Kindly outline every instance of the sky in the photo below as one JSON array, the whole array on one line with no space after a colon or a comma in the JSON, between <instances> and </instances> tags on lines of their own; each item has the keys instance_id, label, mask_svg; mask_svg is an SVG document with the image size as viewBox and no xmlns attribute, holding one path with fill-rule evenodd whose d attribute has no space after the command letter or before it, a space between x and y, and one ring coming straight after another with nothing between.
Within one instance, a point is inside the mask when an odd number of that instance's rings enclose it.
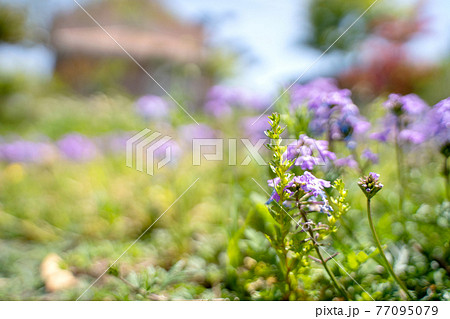
<instances>
[{"instance_id":1,"label":"sky","mask_svg":"<svg viewBox=\"0 0 450 319\"><path fill-rule=\"evenodd\" d=\"M232 0L222 1L200 0L164 0L169 10L183 19L194 22L207 21L208 31L211 45L232 48L245 52L238 65L239 74L232 79L228 80L226 84L239 86L256 91L274 92L289 81L296 78L306 71L304 79L326 74L335 65L336 57L328 53L312 67L308 69L321 52L298 44L299 40L304 39L308 33L307 12L307 0ZM450 0L428 0L423 13L428 20L428 33L418 37L410 45L412 54L417 58L429 61L436 61L450 54ZM7 45L0 45L0 68L4 70L24 70L28 72L50 76L54 61L53 53L42 45L30 45L26 47ZM47 0L43 1L25 0L0 0L0 2L17 4L26 3L30 5L30 12L34 20L44 28L50 25L51 18L57 11L77 8L73 0ZM82 4L86 4L89 0L78 0ZM404 2L412 2L407 0L400 0Z\"/></svg>"}]
</instances>

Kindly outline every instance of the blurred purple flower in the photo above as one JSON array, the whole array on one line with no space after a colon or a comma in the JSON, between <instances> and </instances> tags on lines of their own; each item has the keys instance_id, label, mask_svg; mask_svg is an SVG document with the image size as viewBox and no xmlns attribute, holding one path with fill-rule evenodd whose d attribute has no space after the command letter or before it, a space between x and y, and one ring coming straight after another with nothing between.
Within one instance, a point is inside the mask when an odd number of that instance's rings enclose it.
<instances>
[{"instance_id":1,"label":"blurred purple flower","mask_svg":"<svg viewBox=\"0 0 450 319\"><path fill-rule=\"evenodd\" d=\"M270 124L265 116L258 117L245 117L241 119L240 125L244 135L243 137L249 139L253 141L262 138L266 138L264 132L270 128Z\"/></svg>"},{"instance_id":2,"label":"blurred purple flower","mask_svg":"<svg viewBox=\"0 0 450 319\"><path fill-rule=\"evenodd\" d=\"M230 105L224 100L217 99L213 99L206 102L204 108L206 113L207 113L215 117L222 117L230 115L232 113L232 109Z\"/></svg>"},{"instance_id":3,"label":"blurred purple flower","mask_svg":"<svg viewBox=\"0 0 450 319\"><path fill-rule=\"evenodd\" d=\"M338 89L336 84L336 80L329 78L319 78L303 85L298 84L294 85L291 89L291 103L292 107L296 108L301 105L308 101L313 100L320 97L323 93L337 91Z\"/></svg>"},{"instance_id":4,"label":"blurred purple flower","mask_svg":"<svg viewBox=\"0 0 450 319\"><path fill-rule=\"evenodd\" d=\"M56 143L62 155L68 159L76 161L85 161L90 160L94 158L98 155L98 150L96 146L90 139L83 135L74 133L66 135Z\"/></svg>"},{"instance_id":5,"label":"blurred purple flower","mask_svg":"<svg viewBox=\"0 0 450 319\"><path fill-rule=\"evenodd\" d=\"M438 144L444 154L449 154L445 156L450 156L450 97L441 101L434 106L430 112L428 116L427 123L427 127L430 133L430 136L433 137Z\"/></svg>"},{"instance_id":6,"label":"blurred purple flower","mask_svg":"<svg viewBox=\"0 0 450 319\"><path fill-rule=\"evenodd\" d=\"M182 153L182 149L176 141L172 139L162 145L154 150L153 155L155 159L160 160L165 158L169 158L169 163L173 164L177 162L180 157Z\"/></svg>"},{"instance_id":7,"label":"blurred purple flower","mask_svg":"<svg viewBox=\"0 0 450 319\"><path fill-rule=\"evenodd\" d=\"M424 132L427 132L426 113L429 109L428 105L415 94L411 94L403 96L396 94L390 94L388 99L384 104L385 108L389 111L381 121L382 128L381 132L371 133L370 138L383 142L387 142L390 140L395 140L396 135L398 142L401 142L415 144L421 144L426 140L427 136Z\"/></svg>"},{"instance_id":8,"label":"blurred purple flower","mask_svg":"<svg viewBox=\"0 0 450 319\"><path fill-rule=\"evenodd\" d=\"M356 168L358 167L358 163L357 163L352 155L350 155L344 158L336 159L334 162L335 166L339 167L343 167Z\"/></svg>"},{"instance_id":9,"label":"blurred purple flower","mask_svg":"<svg viewBox=\"0 0 450 319\"><path fill-rule=\"evenodd\" d=\"M267 105L267 101L259 96L243 89L228 87L220 85L216 85L211 88L207 94L207 100L204 107L206 113L210 114L216 117L228 116L236 106L242 109L250 109L261 110Z\"/></svg>"},{"instance_id":10,"label":"blurred purple flower","mask_svg":"<svg viewBox=\"0 0 450 319\"><path fill-rule=\"evenodd\" d=\"M385 131L379 132L371 133L369 137L374 140L375 140L386 143L388 141L391 130L389 129L387 130L383 130Z\"/></svg>"},{"instance_id":11,"label":"blurred purple flower","mask_svg":"<svg viewBox=\"0 0 450 319\"><path fill-rule=\"evenodd\" d=\"M362 152L361 157L366 159L374 164L378 163L379 159L378 155L374 153L369 149L366 149Z\"/></svg>"},{"instance_id":12,"label":"blurred purple flower","mask_svg":"<svg viewBox=\"0 0 450 319\"><path fill-rule=\"evenodd\" d=\"M416 131L412 129L404 129L406 130L402 130L399 135L399 141L403 141L408 142L414 144L419 144L423 143L426 139L425 135L421 132Z\"/></svg>"},{"instance_id":13,"label":"blurred purple flower","mask_svg":"<svg viewBox=\"0 0 450 319\"><path fill-rule=\"evenodd\" d=\"M411 115L415 114L419 114L425 111L429 106L421 99L417 95L413 94L404 95L404 96L397 94L390 94L387 101L383 104L388 110L397 115L401 115L403 113L411 114Z\"/></svg>"},{"instance_id":14,"label":"blurred purple flower","mask_svg":"<svg viewBox=\"0 0 450 319\"><path fill-rule=\"evenodd\" d=\"M319 135L326 133L329 135L330 140L344 140L348 141L353 138L353 134L362 134L370 129L370 123L361 115L357 106L351 101L351 91L347 89L338 89L335 81L331 79L318 79L307 84L293 87L291 94L291 108L296 108L300 105L306 105L313 115L309 127L314 134Z\"/></svg>"},{"instance_id":15,"label":"blurred purple flower","mask_svg":"<svg viewBox=\"0 0 450 319\"><path fill-rule=\"evenodd\" d=\"M336 106L343 107L347 105L353 105L351 98L351 91L347 89L337 90L329 92L324 92L317 94L314 98L310 99L308 106L310 110L318 111L321 107L323 111L328 110ZM358 110L356 106L356 110Z\"/></svg>"},{"instance_id":16,"label":"blurred purple flower","mask_svg":"<svg viewBox=\"0 0 450 319\"><path fill-rule=\"evenodd\" d=\"M143 96L136 101L136 110L139 115L146 119L158 119L167 117L169 114L169 106L167 102L162 98L158 96L152 95Z\"/></svg>"},{"instance_id":17,"label":"blurred purple flower","mask_svg":"<svg viewBox=\"0 0 450 319\"><path fill-rule=\"evenodd\" d=\"M0 143L0 160L10 162L32 162L34 163L41 162L55 153L54 149L51 144L43 142L36 142L21 140L17 140L9 143Z\"/></svg>"},{"instance_id":18,"label":"blurred purple flower","mask_svg":"<svg viewBox=\"0 0 450 319\"><path fill-rule=\"evenodd\" d=\"M196 124L187 124L189 125L180 126L178 129L178 134L180 138L187 142L191 143L192 139L199 138L197 139L206 138L215 138L218 136L218 132L210 127L210 126L203 124L198 125Z\"/></svg>"}]
</instances>

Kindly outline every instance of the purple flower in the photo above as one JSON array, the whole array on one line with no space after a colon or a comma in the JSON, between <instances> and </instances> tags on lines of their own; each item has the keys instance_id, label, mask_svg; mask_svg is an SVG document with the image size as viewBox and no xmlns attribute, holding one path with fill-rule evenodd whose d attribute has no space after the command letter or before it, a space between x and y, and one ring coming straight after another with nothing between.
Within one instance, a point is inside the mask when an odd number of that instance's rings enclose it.
<instances>
[{"instance_id":1,"label":"purple flower","mask_svg":"<svg viewBox=\"0 0 450 319\"><path fill-rule=\"evenodd\" d=\"M294 165L299 166L304 170L312 170L314 167L327 160L334 160L336 157L336 155L328 150L328 142L323 140L315 140L303 134L299 136L299 140L294 142L287 146L287 149L284 156L287 160L295 160Z\"/></svg>"},{"instance_id":2,"label":"purple flower","mask_svg":"<svg viewBox=\"0 0 450 319\"><path fill-rule=\"evenodd\" d=\"M253 109L260 110L265 108L267 104L267 101L259 96L239 88L228 87L220 85L216 85L211 88L207 94L207 100L204 107L206 112L216 117L221 117L229 115L235 107L243 109Z\"/></svg>"},{"instance_id":3,"label":"purple flower","mask_svg":"<svg viewBox=\"0 0 450 319\"><path fill-rule=\"evenodd\" d=\"M441 152L446 156L450 156L450 97L441 101L435 105L429 113L428 118L426 122L428 131L438 144L441 148Z\"/></svg>"},{"instance_id":4,"label":"purple flower","mask_svg":"<svg viewBox=\"0 0 450 319\"><path fill-rule=\"evenodd\" d=\"M292 195L301 190L303 192L298 197L302 197L305 195L309 195L313 197L321 197L324 201L324 205L328 205L325 194L324 188L328 188L331 186L331 182L321 179L317 178L311 173L306 171L303 175L299 176L295 176L286 186L283 191L288 194L288 198L292 197ZM270 198L270 200L274 200L279 202L280 196L275 190L276 186L280 183L280 178L276 178L268 181L268 185L274 189ZM326 211L329 211L330 208L326 207Z\"/></svg>"},{"instance_id":5,"label":"purple flower","mask_svg":"<svg viewBox=\"0 0 450 319\"><path fill-rule=\"evenodd\" d=\"M374 153L369 149L366 149L362 152L361 157L366 159L374 164L378 163L379 159L378 155Z\"/></svg>"},{"instance_id":6,"label":"purple flower","mask_svg":"<svg viewBox=\"0 0 450 319\"><path fill-rule=\"evenodd\" d=\"M211 138L215 138L218 136L218 132L207 125L203 124L198 125L196 124L187 124L189 125L180 126L178 129L178 134L181 139L185 142L192 144L192 140L194 139Z\"/></svg>"},{"instance_id":7,"label":"purple flower","mask_svg":"<svg viewBox=\"0 0 450 319\"><path fill-rule=\"evenodd\" d=\"M57 144L58 147L63 156L69 159L76 161L86 161L92 159L98 155L98 150L94 143L88 138L80 134L68 134L58 141Z\"/></svg>"},{"instance_id":8,"label":"purple flower","mask_svg":"<svg viewBox=\"0 0 450 319\"><path fill-rule=\"evenodd\" d=\"M205 112L215 117L222 117L230 115L232 113L232 109L231 107L227 102L223 100L215 99L216 100L211 100L206 102L205 105Z\"/></svg>"},{"instance_id":9,"label":"purple flower","mask_svg":"<svg viewBox=\"0 0 450 319\"><path fill-rule=\"evenodd\" d=\"M168 159L170 164L176 163L177 161L180 157L182 153L182 149L181 148L177 142L173 140L172 140L167 141L167 142L155 149L153 153L154 159L159 160Z\"/></svg>"},{"instance_id":10,"label":"purple flower","mask_svg":"<svg viewBox=\"0 0 450 319\"><path fill-rule=\"evenodd\" d=\"M331 187L330 182L322 179L317 178L312 174L306 170L303 175L299 176L295 176L290 183L290 185L296 184L300 186L303 191L307 194L310 194L315 197L319 196L324 194L324 188L328 188ZM289 183L288 186L289 188Z\"/></svg>"},{"instance_id":11,"label":"purple flower","mask_svg":"<svg viewBox=\"0 0 450 319\"><path fill-rule=\"evenodd\" d=\"M265 138L266 137L264 133L264 132L270 128L269 122L265 116L261 116L263 117L245 117L241 120L240 125L244 135L243 137L247 138L253 141L261 138Z\"/></svg>"},{"instance_id":12,"label":"purple flower","mask_svg":"<svg viewBox=\"0 0 450 319\"><path fill-rule=\"evenodd\" d=\"M408 142L414 144L420 144L424 142L426 138L424 134L421 132L416 131L412 129L404 129L406 130L402 130L399 135L399 141L403 141Z\"/></svg>"},{"instance_id":13,"label":"purple flower","mask_svg":"<svg viewBox=\"0 0 450 319\"><path fill-rule=\"evenodd\" d=\"M391 130L389 129L388 129L381 132L379 132L371 133L369 137L372 139L377 140L381 142L387 143L386 142L388 141L390 134Z\"/></svg>"},{"instance_id":14,"label":"purple flower","mask_svg":"<svg viewBox=\"0 0 450 319\"><path fill-rule=\"evenodd\" d=\"M221 85L215 85L210 88L207 94L207 99L210 100L215 100L232 101L235 99L236 95L236 91L229 87L228 87Z\"/></svg>"},{"instance_id":15,"label":"purple flower","mask_svg":"<svg viewBox=\"0 0 450 319\"><path fill-rule=\"evenodd\" d=\"M136 110L139 115L146 119L158 119L167 117L169 114L169 106L167 102L162 98L158 96L152 95L146 95L138 99L136 103Z\"/></svg>"},{"instance_id":16,"label":"purple flower","mask_svg":"<svg viewBox=\"0 0 450 319\"><path fill-rule=\"evenodd\" d=\"M312 119L310 123L310 129L315 135L320 135L326 132L331 140L350 140L354 134L362 134L369 130L371 124L361 116L358 107L351 101L351 91L347 89L338 89L334 81L327 79L321 79L302 86L298 86L294 88L291 94L292 100L292 107L296 108L299 105L306 105L312 114Z\"/></svg>"},{"instance_id":17,"label":"purple flower","mask_svg":"<svg viewBox=\"0 0 450 319\"><path fill-rule=\"evenodd\" d=\"M54 147L48 143L42 142L36 142L21 140L17 140L9 143L0 143L0 160L11 162L29 162L36 163L41 162L55 154Z\"/></svg>"},{"instance_id":18,"label":"purple flower","mask_svg":"<svg viewBox=\"0 0 450 319\"><path fill-rule=\"evenodd\" d=\"M339 90L329 92L324 92L316 96L315 98L311 99L308 105L311 110L318 110L323 107L329 109L336 106L340 106L343 107L349 105L354 105L350 97L351 95L351 91L347 89ZM355 105L356 109L357 111L357 107Z\"/></svg>"},{"instance_id":19,"label":"purple flower","mask_svg":"<svg viewBox=\"0 0 450 319\"><path fill-rule=\"evenodd\" d=\"M344 158L336 159L334 162L335 166L340 167L358 168L358 164L355 160L352 155L350 155Z\"/></svg>"},{"instance_id":20,"label":"purple flower","mask_svg":"<svg viewBox=\"0 0 450 319\"><path fill-rule=\"evenodd\" d=\"M338 90L335 79L327 78L319 78L315 80L303 85L295 84L291 89L291 105L295 108L309 101L313 100L320 99L321 94L325 92L332 92Z\"/></svg>"},{"instance_id":21,"label":"purple flower","mask_svg":"<svg viewBox=\"0 0 450 319\"><path fill-rule=\"evenodd\" d=\"M413 94L409 94L404 96L397 94L390 94L388 100L383 104L388 110L397 115L404 113L411 114L409 115L419 114L425 111L429 106L421 99L417 95Z\"/></svg>"},{"instance_id":22,"label":"purple flower","mask_svg":"<svg viewBox=\"0 0 450 319\"><path fill-rule=\"evenodd\" d=\"M385 108L390 112L382 119L381 123L383 127L380 132L373 133L369 136L373 139L385 142L395 139L397 135L397 142L405 142L415 144L420 144L424 142L427 137L424 133L427 129L426 118L425 114L429 108L425 102L420 99L417 95L411 94L403 96L396 94L391 94L388 99L384 104Z\"/></svg>"},{"instance_id":23,"label":"purple flower","mask_svg":"<svg viewBox=\"0 0 450 319\"><path fill-rule=\"evenodd\" d=\"M274 188L274 189L270 197L269 201L274 200L278 202L279 202L280 198L279 194L276 192L275 188L280 182L280 178L278 177L275 178L270 180L268 180L268 186Z\"/></svg>"}]
</instances>

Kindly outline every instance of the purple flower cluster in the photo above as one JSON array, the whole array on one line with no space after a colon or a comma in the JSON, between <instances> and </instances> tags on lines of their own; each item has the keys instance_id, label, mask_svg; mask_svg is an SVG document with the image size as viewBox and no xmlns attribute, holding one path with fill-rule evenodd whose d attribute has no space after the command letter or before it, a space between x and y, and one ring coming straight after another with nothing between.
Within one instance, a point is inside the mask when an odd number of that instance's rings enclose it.
<instances>
[{"instance_id":1,"label":"purple flower cluster","mask_svg":"<svg viewBox=\"0 0 450 319\"><path fill-rule=\"evenodd\" d=\"M205 112L215 117L223 117L231 114L234 107L244 108L249 109L262 110L267 104L265 100L256 95L242 89L216 85L210 89L207 95L207 100L204 107Z\"/></svg>"},{"instance_id":2,"label":"purple flower cluster","mask_svg":"<svg viewBox=\"0 0 450 319\"><path fill-rule=\"evenodd\" d=\"M27 141L21 139L9 142L2 142L0 139L0 161L11 162L40 163L60 157L71 161L84 162L94 159L102 154L117 154L124 155L125 153L127 140L133 136L135 132L119 132L91 138L78 133L67 134L55 143ZM171 140L155 150L155 157L164 157L169 148L173 159L177 159L182 152L177 141Z\"/></svg>"},{"instance_id":3,"label":"purple flower cluster","mask_svg":"<svg viewBox=\"0 0 450 319\"><path fill-rule=\"evenodd\" d=\"M334 162L335 166L338 167L346 167L353 168L353 169L358 167L358 164L352 155L349 155L349 156L342 158L336 159Z\"/></svg>"},{"instance_id":4,"label":"purple flower cluster","mask_svg":"<svg viewBox=\"0 0 450 319\"><path fill-rule=\"evenodd\" d=\"M292 180L288 183L284 189L284 191L289 197L288 201L299 192L298 197L306 200L313 199L320 197L322 201L320 207L320 211L328 214L332 210L328 203L324 189L331 187L331 183L325 180L317 178L314 175L307 171L306 171L300 176L294 176ZM279 194L275 191L275 187L280 183L280 178L276 178L268 181L268 185L274 189L270 199L279 202L280 198Z\"/></svg>"},{"instance_id":5,"label":"purple flower cluster","mask_svg":"<svg viewBox=\"0 0 450 319\"><path fill-rule=\"evenodd\" d=\"M146 95L138 99L136 103L136 110L139 115L148 120L151 119L157 119L166 118L169 114L169 106L165 99L158 96L152 95Z\"/></svg>"},{"instance_id":6,"label":"purple flower cluster","mask_svg":"<svg viewBox=\"0 0 450 319\"><path fill-rule=\"evenodd\" d=\"M367 132L370 128L370 124L360 113L358 108L351 99L351 91L346 89L340 90L336 85L335 81L330 79L319 79L305 85L294 87L291 94L293 108L306 103L313 116L310 124L310 128L313 133L319 135L327 132L330 140L350 140L354 134L361 134Z\"/></svg>"},{"instance_id":7,"label":"purple flower cluster","mask_svg":"<svg viewBox=\"0 0 450 319\"><path fill-rule=\"evenodd\" d=\"M287 146L287 149L284 156L287 160L295 160L294 165L299 166L304 170L312 170L316 166L323 163L327 160L331 160L331 161L336 159L336 155L332 152L328 150L328 142L323 140L316 140L311 138L304 134L302 134L297 141L294 142Z\"/></svg>"},{"instance_id":8,"label":"purple flower cluster","mask_svg":"<svg viewBox=\"0 0 450 319\"><path fill-rule=\"evenodd\" d=\"M317 178L312 174L306 170L303 175L299 176L294 176L292 180L287 184L284 190L289 196L294 194L298 188L302 189L304 193L316 197L324 194L324 188L327 188L331 186L330 182L322 179ZM280 182L280 178L278 177L274 179L268 180L268 185L274 189ZM275 192L271 198L277 201L281 200L279 194Z\"/></svg>"},{"instance_id":9,"label":"purple flower cluster","mask_svg":"<svg viewBox=\"0 0 450 319\"><path fill-rule=\"evenodd\" d=\"M450 157L450 98L448 98L443 100L436 104L430 112L428 118L427 122L430 134L435 140L441 149L441 151L445 156Z\"/></svg>"},{"instance_id":10,"label":"purple flower cluster","mask_svg":"<svg viewBox=\"0 0 450 319\"><path fill-rule=\"evenodd\" d=\"M371 151L370 149L366 149L362 152L361 157L366 159L368 161L374 163L372 164L377 164L379 160L379 156Z\"/></svg>"},{"instance_id":11,"label":"purple flower cluster","mask_svg":"<svg viewBox=\"0 0 450 319\"><path fill-rule=\"evenodd\" d=\"M192 140L195 139L200 139L215 138L218 136L218 132L209 126L205 124L199 124L201 125L193 124L189 124L181 126L178 129L178 134L182 140L190 145L192 145Z\"/></svg>"},{"instance_id":12,"label":"purple flower cluster","mask_svg":"<svg viewBox=\"0 0 450 319\"><path fill-rule=\"evenodd\" d=\"M291 89L291 106L296 108L310 101L314 101L320 99L321 94L333 92L339 90L334 79L328 78L319 78L303 85L295 84Z\"/></svg>"},{"instance_id":13,"label":"purple flower cluster","mask_svg":"<svg viewBox=\"0 0 450 319\"><path fill-rule=\"evenodd\" d=\"M397 94L390 94L387 101L383 104L385 108L394 114L399 116L405 114L412 115L416 115L421 114L428 109L428 105L415 94L409 94L404 96Z\"/></svg>"},{"instance_id":14,"label":"purple flower cluster","mask_svg":"<svg viewBox=\"0 0 450 319\"><path fill-rule=\"evenodd\" d=\"M240 122L241 130L243 131L244 137L254 141L258 139L266 137L264 132L270 128L270 126L265 115L260 117L244 117Z\"/></svg>"},{"instance_id":15,"label":"purple flower cluster","mask_svg":"<svg viewBox=\"0 0 450 319\"><path fill-rule=\"evenodd\" d=\"M331 187L330 182L322 179L317 178L312 174L310 172L306 171L303 175L294 177L294 178L291 182L292 185L299 185L306 194L310 194L316 197L324 194L324 188L328 188Z\"/></svg>"},{"instance_id":16,"label":"purple flower cluster","mask_svg":"<svg viewBox=\"0 0 450 319\"><path fill-rule=\"evenodd\" d=\"M399 142L406 142L414 144L420 144L424 142L427 137L425 128L426 122L424 121L426 112L429 108L428 105L415 94L410 94L403 96L396 94L390 94L388 99L383 105L389 111L382 120L383 129L379 132L374 133L370 135L371 138L382 142L385 142L395 139L396 136Z\"/></svg>"},{"instance_id":17,"label":"purple flower cluster","mask_svg":"<svg viewBox=\"0 0 450 319\"><path fill-rule=\"evenodd\" d=\"M80 134L68 134L58 141L57 145L61 153L65 158L76 161L86 161L91 160L96 157L99 153L97 148L94 142L87 137Z\"/></svg>"},{"instance_id":18,"label":"purple flower cluster","mask_svg":"<svg viewBox=\"0 0 450 319\"><path fill-rule=\"evenodd\" d=\"M172 164L176 163L180 159L181 155L183 152L179 144L174 140L169 140L169 141L165 143L159 147L154 150L153 155L155 159L159 160L166 159L164 158L170 159L170 164Z\"/></svg>"},{"instance_id":19,"label":"purple flower cluster","mask_svg":"<svg viewBox=\"0 0 450 319\"><path fill-rule=\"evenodd\" d=\"M0 160L8 162L25 162L37 163L45 161L46 158L50 158L55 153L55 149L51 144L44 142L36 142L21 140L17 140L9 143L0 143Z\"/></svg>"}]
</instances>

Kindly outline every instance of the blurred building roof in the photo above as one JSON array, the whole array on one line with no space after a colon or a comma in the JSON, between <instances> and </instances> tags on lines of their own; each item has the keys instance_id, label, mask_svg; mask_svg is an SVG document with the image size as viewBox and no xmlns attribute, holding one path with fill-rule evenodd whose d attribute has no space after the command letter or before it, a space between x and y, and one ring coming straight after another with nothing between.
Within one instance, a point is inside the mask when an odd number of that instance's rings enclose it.
<instances>
[{"instance_id":1,"label":"blurred building roof","mask_svg":"<svg viewBox=\"0 0 450 319\"><path fill-rule=\"evenodd\" d=\"M202 26L181 21L169 12L157 0L141 0L123 1L111 0L98 2L84 7L113 38L138 61L161 58L182 63L191 62L197 63L202 61L205 54L204 31ZM108 56L115 57L126 56L126 54L83 10L79 9L56 17L51 32L51 42L57 53L62 54L80 54L98 57L104 57Z\"/></svg>"}]
</instances>

